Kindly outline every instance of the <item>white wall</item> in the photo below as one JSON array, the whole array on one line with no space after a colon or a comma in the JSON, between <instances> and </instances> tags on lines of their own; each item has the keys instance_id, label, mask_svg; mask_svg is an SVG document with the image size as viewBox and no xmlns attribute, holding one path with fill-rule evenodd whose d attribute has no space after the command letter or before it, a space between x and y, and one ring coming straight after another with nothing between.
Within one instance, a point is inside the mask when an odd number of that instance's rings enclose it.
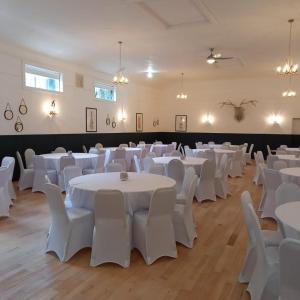
<instances>
[{"instance_id":1,"label":"white wall","mask_svg":"<svg viewBox=\"0 0 300 300\"><path fill-rule=\"evenodd\" d=\"M24 124L24 130L21 134L66 133L81 133L85 132L85 107L93 107L98 109L98 132L135 132L136 128L135 121L136 112L140 112L144 113L144 131L157 131L161 128L152 126L153 120L158 114L158 106L160 102L160 91L152 88L131 83L117 91L118 95L118 99L117 103L108 103L94 99L94 82L97 81L111 83L111 75L101 73L86 69L82 66L78 66L34 53L28 51L17 47L10 47L0 44L0 102L1 106L0 127L0 135L18 134L14 131L14 125L18 113L18 109L22 96L24 98L29 110L27 115L21 117ZM55 94L24 87L23 80L23 63L30 63L56 70L63 72L64 76L64 92ZM57 101L58 115L51 119L44 113L44 107L49 105L53 98ZM12 108L15 116L11 122L4 119L3 114L7 102L10 102ZM79 73L84 75L84 88L75 88L75 73ZM117 122L117 127L113 130L111 126L106 126L105 120L108 113L111 118L114 117ZM118 122L118 113L123 107L129 117L125 123Z\"/></svg>"},{"instance_id":2,"label":"white wall","mask_svg":"<svg viewBox=\"0 0 300 300\"><path fill-rule=\"evenodd\" d=\"M193 81L185 82L184 89L188 96L188 100L177 100L176 96L179 91L179 84L172 84L163 90L161 112L162 116L161 123L161 129L164 131L174 131L175 122L174 118L175 114L188 114L188 131L193 132L245 133L291 133L292 118L300 117L300 91L298 88L298 96L292 99L288 99L281 97L281 93L287 88L287 80L275 76L268 79L260 78L256 79L217 80L213 81ZM230 100L238 104L243 98L250 99L255 99L259 101L256 107L246 105L245 119L240 122L235 121L233 117L233 108L229 106L222 107L221 109L219 103L226 100ZM269 115L275 113L280 113L284 119L280 126L267 124L266 119ZM215 123L212 125L203 124L201 121L202 115L210 112L215 118ZM294 87L297 91L297 82L294 81Z\"/></svg>"}]
</instances>

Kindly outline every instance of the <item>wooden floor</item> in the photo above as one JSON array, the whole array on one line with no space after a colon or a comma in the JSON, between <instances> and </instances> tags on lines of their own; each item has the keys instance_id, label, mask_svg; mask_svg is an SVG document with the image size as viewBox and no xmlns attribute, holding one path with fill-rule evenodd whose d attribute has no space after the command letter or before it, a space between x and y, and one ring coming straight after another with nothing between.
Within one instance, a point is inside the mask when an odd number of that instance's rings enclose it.
<instances>
[{"instance_id":1,"label":"wooden floor","mask_svg":"<svg viewBox=\"0 0 300 300\"><path fill-rule=\"evenodd\" d=\"M134 250L131 256L131 265L127 270L116 265L108 264L95 268L89 266L91 250L86 248L78 253L67 263L60 263L55 255L44 253L47 232L50 221L49 210L44 196L39 193L32 194L30 190L17 194L17 199L14 206L11 210L11 218L0 218L0 299L24 300L29 299L126 299L196 299L211 300L218 299L222 300L251 299L245 290L246 285L238 283L237 279L243 262L247 244L247 237L240 206L240 195L242 191L249 190L254 199L257 208L262 188L251 183L255 167L247 166L245 177L230 180L231 190L233 195L226 200L219 199L215 202L194 203L194 212L197 223L198 238L193 249L188 249L180 245L177 246L178 252L178 259L164 258L160 259L150 266L146 265L138 252ZM271 220L263 221L263 227L275 229L275 225Z\"/></svg>"}]
</instances>

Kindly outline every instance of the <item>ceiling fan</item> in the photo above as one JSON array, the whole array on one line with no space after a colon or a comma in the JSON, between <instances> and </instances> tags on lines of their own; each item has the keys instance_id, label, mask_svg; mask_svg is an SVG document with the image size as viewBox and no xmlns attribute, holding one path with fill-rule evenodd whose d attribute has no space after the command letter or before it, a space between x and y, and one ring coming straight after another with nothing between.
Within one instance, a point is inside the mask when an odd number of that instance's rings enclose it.
<instances>
[{"instance_id":1,"label":"ceiling fan","mask_svg":"<svg viewBox=\"0 0 300 300\"><path fill-rule=\"evenodd\" d=\"M218 62L218 60L223 60L232 59L235 57L223 57L221 53L214 53L214 48L210 48L210 54L206 59L207 63L209 64L213 64Z\"/></svg>"}]
</instances>

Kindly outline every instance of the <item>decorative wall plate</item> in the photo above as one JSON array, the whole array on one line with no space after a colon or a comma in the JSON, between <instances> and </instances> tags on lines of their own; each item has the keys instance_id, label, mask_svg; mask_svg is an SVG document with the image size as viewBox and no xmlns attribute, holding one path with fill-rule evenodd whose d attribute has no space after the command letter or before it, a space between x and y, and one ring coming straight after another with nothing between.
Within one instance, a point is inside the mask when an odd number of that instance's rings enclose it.
<instances>
[{"instance_id":1,"label":"decorative wall plate","mask_svg":"<svg viewBox=\"0 0 300 300\"><path fill-rule=\"evenodd\" d=\"M112 128L116 128L117 125L113 117L111 124L112 126Z\"/></svg>"},{"instance_id":2,"label":"decorative wall plate","mask_svg":"<svg viewBox=\"0 0 300 300\"><path fill-rule=\"evenodd\" d=\"M106 120L106 125L109 126L111 122L110 117L109 119L109 115L107 115Z\"/></svg>"},{"instance_id":3,"label":"decorative wall plate","mask_svg":"<svg viewBox=\"0 0 300 300\"><path fill-rule=\"evenodd\" d=\"M23 115L27 114L28 110L27 106L25 102L24 98L22 98L19 106L19 111L21 115Z\"/></svg>"},{"instance_id":4,"label":"decorative wall plate","mask_svg":"<svg viewBox=\"0 0 300 300\"><path fill-rule=\"evenodd\" d=\"M23 131L23 124L19 116L18 115L15 125L15 130L16 132L20 132Z\"/></svg>"},{"instance_id":5,"label":"decorative wall plate","mask_svg":"<svg viewBox=\"0 0 300 300\"><path fill-rule=\"evenodd\" d=\"M11 104L7 103L4 113L4 118L7 120L12 120L14 115L10 105Z\"/></svg>"}]
</instances>

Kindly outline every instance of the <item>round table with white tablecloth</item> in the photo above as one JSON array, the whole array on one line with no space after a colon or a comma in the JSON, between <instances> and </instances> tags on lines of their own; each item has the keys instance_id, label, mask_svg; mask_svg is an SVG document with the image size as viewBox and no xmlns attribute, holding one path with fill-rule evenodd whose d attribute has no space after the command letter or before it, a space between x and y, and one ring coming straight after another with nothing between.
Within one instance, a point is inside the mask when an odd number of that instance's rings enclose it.
<instances>
[{"instance_id":1,"label":"round table with white tablecloth","mask_svg":"<svg viewBox=\"0 0 300 300\"><path fill-rule=\"evenodd\" d=\"M175 159L177 159L181 161L185 167L194 167L197 175L200 176L201 168L203 164L207 159L203 158L186 157L185 159L181 159L178 157L157 157L153 159L156 164L161 164L165 166L172 160Z\"/></svg>"},{"instance_id":2,"label":"round table with white tablecloth","mask_svg":"<svg viewBox=\"0 0 300 300\"><path fill-rule=\"evenodd\" d=\"M173 179L163 176L151 174L128 172L128 180L124 181L120 181L120 173L116 172L114 173L101 173L82 176L70 180L70 193L72 205L74 207L85 208L93 210L95 197L96 192L101 189L108 189L119 190L124 194L127 211L132 214L137 210L148 209L152 194L156 189L163 188L175 188L176 183Z\"/></svg>"},{"instance_id":3,"label":"round table with white tablecloth","mask_svg":"<svg viewBox=\"0 0 300 300\"><path fill-rule=\"evenodd\" d=\"M300 201L296 201L298 202L292 202L286 203L277 207L275 211L276 216L284 227L284 232L286 235L286 237L295 238L300 239Z\"/></svg>"},{"instance_id":4,"label":"round table with white tablecloth","mask_svg":"<svg viewBox=\"0 0 300 300\"><path fill-rule=\"evenodd\" d=\"M293 183L300 185L300 168L284 168L279 171L281 175L282 179L283 182L286 183L290 182Z\"/></svg>"},{"instance_id":5,"label":"round table with white tablecloth","mask_svg":"<svg viewBox=\"0 0 300 300\"><path fill-rule=\"evenodd\" d=\"M287 152L287 154L293 154L295 155L300 154L300 148L295 148L289 147L287 148L286 148L281 149Z\"/></svg>"},{"instance_id":6,"label":"round table with white tablecloth","mask_svg":"<svg viewBox=\"0 0 300 300\"><path fill-rule=\"evenodd\" d=\"M296 155L290 154L283 154L281 155L281 154L276 156L279 158L277 159L285 161L288 165L290 167L300 167L300 158L295 156Z\"/></svg>"},{"instance_id":7,"label":"round table with white tablecloth","mask_svg":"<svg viewBox=\"0 0 300 300\"><path fill-rule=\"evenodd\" d=\"M81 153L72 153L72 155L75 159L75 164L82 169L88 168L92 168L94 163L98 156L97 154ZM53 169L59 172L59 162L61 157L63 156L67 156L69 154L65 153L50 153L48 154L43 154L40 156L44 157L48 169Z\"/></svg>"}]
</instances>

